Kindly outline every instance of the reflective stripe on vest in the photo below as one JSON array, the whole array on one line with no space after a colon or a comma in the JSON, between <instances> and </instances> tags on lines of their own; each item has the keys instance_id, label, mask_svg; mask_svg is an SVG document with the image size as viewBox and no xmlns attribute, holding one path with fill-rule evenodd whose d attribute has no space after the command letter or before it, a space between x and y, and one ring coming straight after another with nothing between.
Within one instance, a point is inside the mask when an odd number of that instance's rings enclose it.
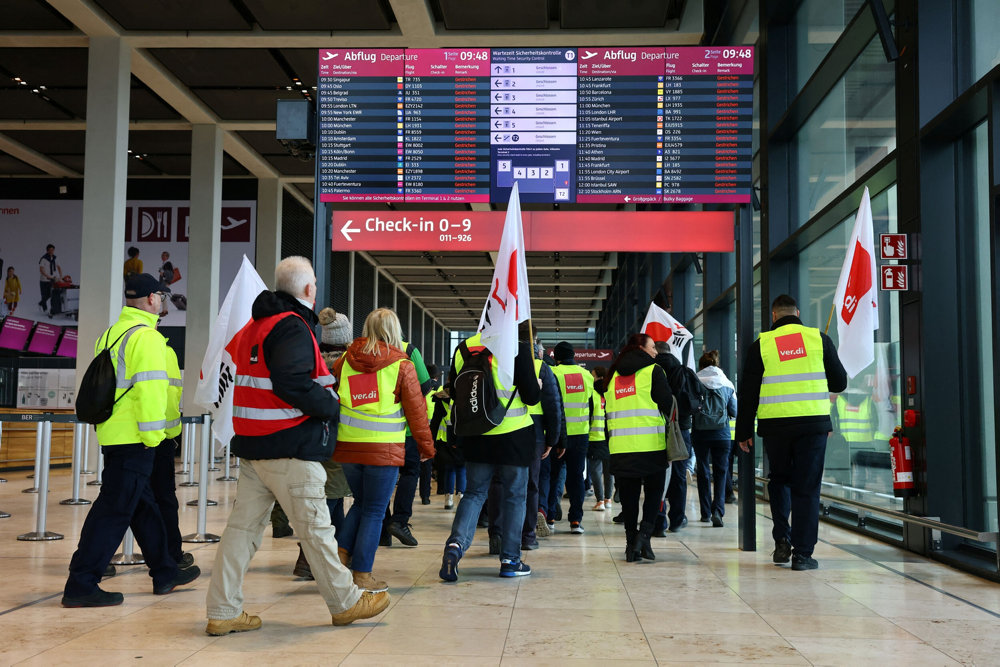
<instances>
[{"instance_id":1,"label":"reflective stripe on vest","mask_svg":"<svg viewBox=\"0 0 1000 667\"><path fill-rule=\"evenodd\" d=\"M775 330L762 333L760 337L760 347L764 369L757 415L759 419L830 415L829 393L823 360L823 341L818 329L798 324L787 324Z\"/></svg>"},{"instance_id":2,"label":"reflective stripe on vest","mask_svg":"<svg viewBox=\"0 0 1000 667\"><path fill-rule=\"evenodd\" d=\"M871 418L871 401L866 398L856 408L852 408L848 403L847 399L842 396L838 396L836 403L839 431L847 442L870 442L873 438Z\"/></svg>"},{"instance_id":3,"label":"reflective stripe on vest","mask_svg":"<svg viewBox=\"0 0 1000 667\"><path fill-rule=\"evenodd\" d=\"M655 364L640 369L635 375L620 376L617 372L609 379L605 397L606 418L610 436L609 447L612 455L618 454L665 450L666 446L666 421L651 396L652 376Z\"/></svg>"},{"instance_id":4,"label":"reflective stripe on vest","mask_svg":"<svg viewBox=\"0 0 1000 667\"><path fill-rule=\"evenodd\" d=\"M483 435L498 435L535 426L526 406L521 399L519 392L515 394L513 387L504 387L501 383L498 376L498 365L496 360L491 354L490 359L493 382L499 399L506 407L509 400L513 397L501 424L488 431ZM484 348L481 339L481 334L477 333L463 342L469 352ZM457 376L464 364L464 356L460 349L455 356L455 376Z\"/></svg>"},{"instance_id":5,"label":"reflective stripe on vest","mask_svg":"<svg viewBox=\"0 0 1000 667\"><path fill-rule=\"evenodd\" d=\"M554 366L552 370L556 377L562 398L566 424L566 431L568 436L581 435L589 433L591 416L590 411L591 399L593 395L593 378L585 369L573 364Z\"/></svg>"},{"instance_id":6,"label":"reflective stripe on vest","mask_svg":"<svg viewBox=\"0 0 1000 667\"><path fill-rule=\"evenodd\" d=\"M154 380L169 380L170 379L166 370L160 371L145 371L136 373L130 377L128 373L125 359L126 355L126 347L128 342L132 335L139 331L143 327L137 327L131 329L125 333L121 340L117 349L116 380L116 390L124 390L129 388L140 382Z\"/></svg>"},{"instance_id":7,"label":"reflective stripe on vest","mask_svg":"<svg viewBox=\"0 0 1000 667\"><path fill-rule=\"evenodd\" d=\"M590 428L588 440L592 442L597 441L603 441L607 439L605 428L606 423L605 402L604 397L595 392L593 396L594 402L594 410L590 424Z\"/></svg>"},{"instance_id":8,"label":"reflective stripe on vest","mask_svg":"<svg viewBox=\"0 0 1000 667\"><path fill-rule=\"evenodd\" d=\"M341 411L337 437L338 442L387 443L405 443L406 420L395 395L400 366L404 361L398 360L372 373L362 373L355 370L345 357L341 372L341 386L340 397Z\"/></svg>"},{"instance_id":9,"label":"reflective stripe on vest","mask_svg":"<svg viewBox=\"0 0 1000 667\"><path fill-rule=\"evenodd\" d=\"M242 436L258 436L269 435L305 422L309 417L277 396L273 391L266 359L264 355L264 341L279 321L289 317L298 317L312 330L301 316L289 311L251 322L234 339L229 346L236 365L233 396L233 429L236 434ZM315 337L311 335L313 346L313 366L311 378L336 397L333 387L335 380L322 357Z\"/></svg>"}]
</instances>

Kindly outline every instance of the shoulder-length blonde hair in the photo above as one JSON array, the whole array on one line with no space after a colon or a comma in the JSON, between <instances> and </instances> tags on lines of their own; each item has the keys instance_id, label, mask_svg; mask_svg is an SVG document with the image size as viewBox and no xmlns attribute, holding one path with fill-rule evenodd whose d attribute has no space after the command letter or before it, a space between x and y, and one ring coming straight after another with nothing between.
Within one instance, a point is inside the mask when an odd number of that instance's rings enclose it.
<instances>
[{"instance_id":1,"label":"shoulder-length blonde hair","mask_svg":"<svg viewBox=\"0 0 1000 667\"><path fill-rule=\"evenodd\" d=\"M402 350L402 339L401 326L397 315L391 308L378 308L369 314L365 321L362 334L368 340L362 349L362 353L379 355L378 341Z\"/></svg>"}]
</instances>

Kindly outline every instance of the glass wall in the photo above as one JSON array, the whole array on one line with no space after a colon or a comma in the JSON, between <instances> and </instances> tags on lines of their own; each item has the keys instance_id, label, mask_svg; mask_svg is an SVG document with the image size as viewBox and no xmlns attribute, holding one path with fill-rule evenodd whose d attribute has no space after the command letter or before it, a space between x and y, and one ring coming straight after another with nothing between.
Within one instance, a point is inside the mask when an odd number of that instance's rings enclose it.
<instances>
[{"instance_id":1,"label":"glass wall","mask_svg":"<svg viewBox=\"0 0 1000 667\"><path fill-rule=\"evenodd\" d=\"M847 23L863 4L863 0L805 0L799 6L792 21L793 35L795 43L794 74L795 93L801 90L843 32Z\"/></svg>"},{"instance_id":2,"label":"glass wall","mask_svg":"<svg viewBox=\"0 0 1000 667\"><path fill-rule=\"evenodd\" d=\"M879 328L876 332L875 361L849 381L846 391L831 397L831 413L834 429L828 441L824 477L825 491L881 506L902 509L902 500L893 497L891 467L888 441L895 426L900 423L899 328L899 296L893 292L879 292ZM832 303L854 224L853 214L802 251L798 258L799 300L803 323L812 326L827 327ZM871 198L875 240L881 234L897 231L896 188L893 186ZM834 342L839 343L835 323L827 332Z\"/></svg>"},{"instance_id":3,"label":"glass wall","mask_svg":"<svg viewBox=\"0 0 1000 667\"><path fill-rule=\"evenodd\" d=\"M1000 3L995 0L972 0L970 7L970 17L971 37L969 47L972 51L972 81L966 82L969 84L985 75L992 69L1000 64L1000 16Z\"/></svg>"},{"instance_id":4,"label":"glass wall","mask_svg":"<svg viewBox=\"0 0 1000 667\"><path fill-rule=\"evenodd\" d=\"M894 150L896 146L894 64L886 61L879 40L875 37L798 131L792 145L794 183L793 196L796 203L791 212L795 216L793 228L803 225L865 173Z\"/></svg>"}]
</instances>

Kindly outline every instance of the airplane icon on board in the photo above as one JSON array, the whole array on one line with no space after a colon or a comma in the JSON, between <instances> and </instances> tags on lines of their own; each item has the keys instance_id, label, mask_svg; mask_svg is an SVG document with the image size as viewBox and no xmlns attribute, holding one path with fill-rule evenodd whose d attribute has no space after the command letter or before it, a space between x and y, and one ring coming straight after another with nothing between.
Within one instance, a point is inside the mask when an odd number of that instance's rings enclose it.
<instances>
[{"instance_id":1,"label":"airplane icon on board","mask_svg":"<svg viewBox=\"0 0 1000 667\"><path fill-rule=\"evenodd\" d=\"M588 60L598 55L598 52L594 51L592 51L584 50L584 54L581 56L581 60Z\"/></svg>"}]
</instances>

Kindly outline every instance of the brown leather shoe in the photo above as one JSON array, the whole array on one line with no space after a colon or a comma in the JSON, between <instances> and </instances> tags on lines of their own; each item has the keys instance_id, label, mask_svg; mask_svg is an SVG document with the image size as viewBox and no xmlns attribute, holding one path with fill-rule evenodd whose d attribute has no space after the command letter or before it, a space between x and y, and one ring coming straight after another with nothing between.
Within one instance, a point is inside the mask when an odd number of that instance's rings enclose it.
<instances>
[{"instance_id":1,"label":"brown leather shoe","mask_svg":"<svg viewBox=\"0 0 1000 667\"><path fill-rule=\"evenodd\" d=\"M337 626L347 625L357 620L372 618L385 610L389 605L391 599L388 592L375 593L364 591L356 604L345 611L332 615L332 625Z\"/></svg>"},{"instance_id":2,"label":"brown leather shoe","mask_svg":"<svg viewBox=\"0 0 1000 667\"><path fill-rule=\"evenodd\" d=\"M235 632L245 632L259 629L262 625L261 617L249 615L243 611L240 616L230 619L224 619L220 620L212 619L209 620L205 630L208 635L215 636L220 636Z\"/></svg>"},{"instance_id":3,"label":"brown leather shoe","mask_svg":"<svg viewBox=\"0 0 1000 667\"><path fill-rule=\"evenodd\" d=\"M310 580L313 580L313 577L310 566L305 556L300 543L299 544L299 551L298 558L294 567L293 572L294 576Z\"/></svg>"},{"instance_id":4,"label":"brown leather shoe","mask_svg":"<svg viewBox=\"0 0 1000 667\"><path fill-rule=\"evenodd\" d=\"M353 572L354 585L363 590L375 593L385 592L389 589L387 582L374 579L372 572Z\"/></svg>"},{"instance_id":5,"label":"brown leather shoe","mask_svg":"<svg viewBox=\"0 0 1000 667\"><path fill-rule=\"evenodd\" d=\"M341 562L345 567L349 567L350 563L351 557L347 550L342 547L338 547L338 555Z\"/></svg>"}]
</instances>

